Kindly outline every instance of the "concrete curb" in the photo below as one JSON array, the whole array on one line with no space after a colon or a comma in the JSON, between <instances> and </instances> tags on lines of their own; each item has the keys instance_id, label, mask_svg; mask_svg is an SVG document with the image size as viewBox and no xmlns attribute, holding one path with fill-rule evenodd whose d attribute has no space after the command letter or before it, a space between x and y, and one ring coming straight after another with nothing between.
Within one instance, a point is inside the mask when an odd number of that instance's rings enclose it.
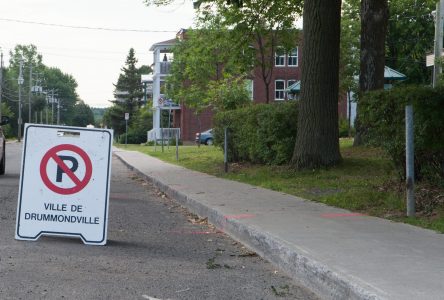
<instances>
[{"instance_id":1,"label":"concrete curb","mask_svg":"<svg viewBox=\"0 0 444 300\"><path fill-rule=\"evenodd\" d=\"M310 258L299 253L284 241L266 232L261 232L253 226L244 224L239 220L227 218L217 210L211 207L207 206L157 179L142 172L116 153L113 154L129 168L148 181L153 183L157 188L169 197L174 199L194 213L201 217L208 218L208 221L219 229L257 253L283 271L295 280L312 291L323 299L358 299L367 300L384 299L384 297L375 294L373 289L364 283L357 284L331 270L326 266Z\"/></svg>"}]
</instances>

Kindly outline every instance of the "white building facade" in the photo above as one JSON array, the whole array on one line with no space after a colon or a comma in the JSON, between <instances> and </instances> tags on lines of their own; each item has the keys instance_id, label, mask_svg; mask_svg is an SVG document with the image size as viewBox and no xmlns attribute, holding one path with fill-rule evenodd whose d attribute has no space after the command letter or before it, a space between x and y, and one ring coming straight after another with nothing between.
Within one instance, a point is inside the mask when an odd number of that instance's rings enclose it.
<instances>
[{"instance_id":1,"label":"white building facade","mask_svg":"<svg viewBox=\"0 0 444 300\"><path fill-rule=\"evenodd\" d=\"M148 141L158 140L162 138L161 125L161 112L163 108L164 96L161 91L170 72L171 63L173 58L172 51L173 46L176 44L176 39L172 39L154 44L148 49L153 52L153 75L152 79L153 81L152 85L153 105L153 129L148 132Z\"/></svg>"}]
</instances>

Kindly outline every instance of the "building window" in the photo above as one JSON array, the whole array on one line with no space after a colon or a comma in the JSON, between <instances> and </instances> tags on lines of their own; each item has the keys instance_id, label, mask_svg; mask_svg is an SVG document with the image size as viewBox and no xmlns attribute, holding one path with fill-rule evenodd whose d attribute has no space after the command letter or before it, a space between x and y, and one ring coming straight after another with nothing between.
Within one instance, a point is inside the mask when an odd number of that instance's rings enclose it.
<instances>
[{"instance_id":1,"label":"building window","mask_svg":"<svg viewBox=\"0 0 444 300\"><path fill-rule=\"evenodd\" d=\"M276 80L275 83L275 100L285 100L285 80Z\"/></svg>"},{"instance_id":2,"label":"building window","mask_svg":"<svg viewBox=\"0 0 444 300\"><path fill-rule=\"evenodd\" d=\"M298 66L298 47L294 48L288 53L288 66Z\"/></svg>"},{"instance_id":3,"label":"building window","mask_svg":"<svg viewBox=\"0 0 444 300\"><path fill-rule=\"evenodd\" d=\"M282 47L278 47L276 52L275 53L275 66L285 66L285 52L283 48Z\"/></svg>"}]
</instances>

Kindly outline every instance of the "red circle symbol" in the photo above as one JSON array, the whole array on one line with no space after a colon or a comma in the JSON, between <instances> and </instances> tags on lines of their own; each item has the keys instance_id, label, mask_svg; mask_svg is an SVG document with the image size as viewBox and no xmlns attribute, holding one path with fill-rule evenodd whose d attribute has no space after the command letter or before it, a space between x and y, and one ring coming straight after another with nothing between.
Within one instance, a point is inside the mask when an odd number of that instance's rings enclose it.
<instances>
[{"instance_id":1,"label":"red circle symbol","mask_svg":"<svg viewBox=\"0 0 444 300\"><path fill-rule=\"evenodd\" d=\"M40 165L40 174L43 181L46 186L51 190L56 193L64 195L68 195L76 193L80 191L87 185L91 178L92 174L92 164L90 159L86 152L80 148L74 145L68 144L62 144L52 148L44 155ZM79 155L83 159L85 166L85 174L83 179L79 179L74 173L57 154L57 153L61 151L71 151ZM72 181L76 186L68 188L63 188L56 185L49 179L47 172L47 166L50 159L54 160L57 165Z\"/></svg>"}]
</instances>

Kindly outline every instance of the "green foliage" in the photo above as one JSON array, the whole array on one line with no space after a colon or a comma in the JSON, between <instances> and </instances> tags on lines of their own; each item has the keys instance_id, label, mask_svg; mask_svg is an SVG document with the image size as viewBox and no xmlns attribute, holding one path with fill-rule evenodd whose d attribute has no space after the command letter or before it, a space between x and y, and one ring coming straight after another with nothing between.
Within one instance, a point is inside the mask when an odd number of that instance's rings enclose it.
<instances>
[{"instance_id":1,"label":"green foliage","mask_svg":"<svg viewBox=\"0 0 444 300\"><path fill-rule=\"evenodd\" d=\"M106 109L107 108L93 108L95 107L91 108L91 109L94 115L94 119L96 127L102 127L103 123L103 117L105 113Z\"/></svg>"},{"instance_id":2,"label":"green foliage","mask_svg":"<svg viewBox=\"0 0 444 300\"><path fill-rule=\"evenodd\" d=\"M340 92L357 91L357 81L355 77L359 75L360 53L360 31L361 27L360 18L360 0L344 0L342 7L341 29L340 52Z\"/></svg>"},{"instance_id":3,"label":"green foliage","mask_svg":"<svg viewBox=\"0 0 444 300\"><path fill-rule=\"evenodd\" d=\"M270 1L266 0L246 1L240 5L234 1L218 0L200 1L198 20L204 24L212 20L217 19L223 28L229 28L233 38L233 46L237 49L237 53L243 53L247 59L252 59L248 66L250 71L255 68L258 75L268 91L273 83L273 77L275 57L275 52L281 51L287 52L299 44L299 31L295 29L295 20L301 16L302 12L302 1ZM270 93L266 93L266 103L270 102Z\"/></svg>"},{"instance_id":4,"label":"green foliage","mask_svg":"<svg viewBox=\"0 0 444 300\"><path fill-rule=\"evenodd\" d=\"M108 108L107 108L104 114L103 119L103 125L109 128L114 130L114 136L117 136L125 132L125 112L126 112L124 107L118 105L114 105ZM132 115L130 113L130 120L132 119Z\"/></svg>"},{"instance_id":5,"label":"green foliage","mask_svg":"<svg viewBox=\"0 0 444 300\"><path fill-rule=\"evenodd\" d=\"M59 100L61 104L60 117L61 123L73 125L74 107L79 99L77 94L76 89L78 85L75 79L72 75L65 73L58 68L52 67L45 67L43 70L43 75L45 79L46 90L50 90L54 89L56 90L55 94L56 94L55 98ZM56 108L57 104L55 102L54 109L54 120L56 120ZM49 104L49 110L52 110L51 104Z\"/></svg>"},{"instance_id":6,"label":"green foliage","mask_svg":"<svg viewBox=\"0 0 444 300\"><path fill-rule=\"evenodd\" d=\"M386 40L386 64L390 67L395 69L401 72L407 76L407 83L424 84L430 82L430 71L425 67L424 58L426 53L430 52L433 47L434 35L434 19L430 12L436 9L436 0L425 0L421 1L413 0L389 0L389 7L390 15Z\"/></svg>"},{"instance_id":7,"label":"green foliage","mask_svg":"<svg viewBox=\"0 0 444 300\"><path fill-rule=\"evenodd\" d=\"M94 125L95 124L94 119L94 115L89 105L85 104L83 101L79 101L74 107L74 114L72 118L72 125L81 127L85 127L90 124Z\"/></svg>"},{"instance_id":8,"label":"green foliage","mask_svg":"<svg viewBox=\"0 0 444 300\"><path fill-rule=\"evenodd\" d=\"M144 65L139 68L136 65L137 61L133 47L131 48L125 62L125 66L121 69L122 73L119 76L117 84L115 84L115 96L116 100L112 101L113 105L107 109L103 115L102 121L103 125L113 129L116 137L125 134L125 113L129 113L130 117L128 123L128 137L131 141L140 142L146 142L146 132L152 128L152 122L149 118L151 117L151 111L147 108L151 105L147 104L143 108L143 86L140 79L142 74L152 73L152 69L148 66ZM117 92L124 92L124 94L117 95Z\"/></svg>"},{"instance_id":9,"label":"green foliage","mask_svg":"<svg viewBox=\"0 0 444 300\"><path fill-rule=\"evenodd\" d=\"M10 110L9 106L5 103L1 103L1 108L2 116L8 116L10 119L10 123L7 125L2 126L3 132L4 130L4 135L8 138L12 136L12 132L11 123L14 118L14 113Z\"/></svg>"},{"instance_id":10,"label":"green foliage","mask_svg":"<svg viewBox=\"0 0 444 300\"><path fill-rule=\"evenodd\" d=\"M215 116L214 125L215 144L223 147L224 133L224 128L227 127L229 132L228 149L228 155L229 161L235 162L244 161L255 163L272 164L283 164L290 161L292 155L296 137L297 119L297 104L292 102L269 105L253 105L245 108L219 113Z\"/></svg>"},{"instance_id":11,"label":"green foliage","mask_svg":"<svg viewBox=\"0 0 444 300\"><path fill-rule=\"evenodd\" d=\"M125 111L131 114L141 107L143 100L143 86L141 82L141 73L146 74L152 71L150 67L144 66L138 69L136 65L138 60L135 56L135 52L133 48L130 48L128 55L126 59L125 66L120 70L123 72L119 75L117 83L115 85L115 98L120 98L124 100L120 102L115 101L114 103L122 106L125 108ZM122 92L127 94L121 95L117 95L118 92Z\"/></svg>"},{"instance_id":12,"label":"green foliage","mask_svg":"<svg viewBox=\"0 0 444 300\"><path fill-rule=\"evenodd\" d=\"M252 102L248 91L246 87L247 82L242 78L237 78L229 77L223 79L218 82L210 82L208 95L212 100L212 104L216 111L221 111L232 110L246 106L250 105Z\"/></svg>"},{"instance_id":13,"label":"green foliage","mask_svg":"<svg viewBox=\"0 0 444 300\"><path fill-rule=\"evenodd\" d=\"M401 88L396 88L392 90L368 93L361 97L359 101L363 125L368 129L367 135L370 143L384 148L391 158L395 165L401 178L405 178L405 104L412 104L414 109L415 175L419 180L423 179L444 184L444 119L442 113L444 109L444 88L433 89L428 87L409 86Z\"/></svg>"},{"instance_id":14,"label":"green foliage","mask_svg":"<svg viewBox=\"0 0 444 300\"><path fill-rule=\"evenodd\" d=\"M47 101L45 94L31 93L32 113L32 120L29 120L28 109L30 85L30 70L31 64L33 76L32 85L39 85L44 87L44 91L47 92L52 89L57 90L55 98L61 102L60 119L62 124L72 125L72 120L74 116L74 107L78 100L78 96L76 92L77 82L73 76L64 72L58 68L45 66L42 62L42 55L38 53L37 47L33 45L17 45L10 53L10 57L9 66L4 70L3 95L3 100L7 102L10 109L14 112L18 112L18 87L17 78L19 74L20 60L23 59L23 66L22 73L24 80L22 87L22 104L23 112L22 117L24 123L31 121L34 122L35 113L44 115L48 115L50 123L51 119L56 120L56 104L54 111L54 118L51 117L51 113L52 107ZM17 123L18 113L16 113L10 123L10 127L13 135L17 135ZM38 77L39 82L35 81Z\"/></svg>"},{"instance_id":15,"label":"green foliage","mask_svg":"<svg viewBox=\"0 0 444 300\"><path fill-rule=\"evenodd\" d=\"M130 119L134 119L128 129L128 134L127 143L132 144L139 144L147 142L147 132L152 129L152 111L148 105L143 107L137 111L134 115L130 115ZM123 119L123 127L122 134L119 135L118 142L121 143L125 143L125 124Z\"/></svg>"},{"instance_id":16,"label":"green foliage","mask_svg":"<svg viewBox=\"0 0 444 300\"><path fill-rule=\"evenodd\" d=\"M339 121L339 137L342 138L343 138L355 135L354 134L354 128L350 128L350 133L349 130L349 120L345 118L340 118Z\"/></svg>"},{"instance_id":17,"label":"green foliage","mask_svg":"<svg viewBox=\"0 0 444 300\"><path fill-rule=\"evenodd\" d=\"M217 18L205 24L203 28L195 30L188 30L185 34L185 39L178 41L173 50L174 58L171 69L171 73L167 81L167 95L177 102L182 102L188 107L194 109L198 114L210 106L222 110L233 105L233 103L224 103L236 100L243 102L242 96L246 94L242 92L235 98L230 96L241 91L238 87L246 76L246 66L251 64L251 57L244 55L237 42L233 40L233 31L222 27Z\"/></svg>"}]
</instances>

